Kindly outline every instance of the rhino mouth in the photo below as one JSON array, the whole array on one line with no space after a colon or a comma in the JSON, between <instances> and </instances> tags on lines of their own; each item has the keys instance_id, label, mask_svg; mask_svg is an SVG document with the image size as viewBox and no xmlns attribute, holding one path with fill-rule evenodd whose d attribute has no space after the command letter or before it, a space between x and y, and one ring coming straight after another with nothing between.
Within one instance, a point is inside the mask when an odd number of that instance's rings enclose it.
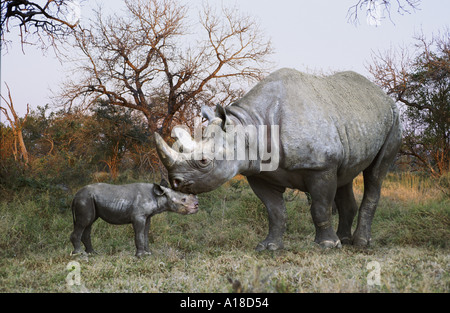
<instances>
[{"instance_id":1,"label":"rhino mouth","mask_svg":"<svg viewBox=\"0 0 450 313\"><path fill-rule=\"evenodd\" d=\"M183 215L188 215L197 213L199 209L199 205L197 201L196 203L192 205L185 206L178 212Z\"/></svg>"},{"instance_id":2,"label":"rhino mouth","mask_svg":"<svg viewBox=\"0 0 450 313\"><path fill-rule=\"evenodd\" d=\"M210 191L210 189L204 188L199 188L197 185L194 189L194 182L190 182L192 183L188 183L182 186L180 190L181 192L195 195Z\"/></svg>"},{"instance_id":3,"label":"rhino mouth","mask_svg":"<svg viewBox=\"0 0 450 313\"><path fill-rule=\"evenodd\" d=\"M189 208L187 209L185 214L188 215L197 213L199 209L197 204L194 208Z\"/></svg>"},{"instance_id":4,"label":"rhino mouth","mask_svg":"<svg viewBox=\"0 0 450 313\"><path fill-rule=\"evenodd\" d=\"M192 189L192 187L194 183L193 181L185 181L174 183L177 180L173 180L172 183L172 187L176 190L184 193L195 194Z\"/></svg>"}]
</instances>

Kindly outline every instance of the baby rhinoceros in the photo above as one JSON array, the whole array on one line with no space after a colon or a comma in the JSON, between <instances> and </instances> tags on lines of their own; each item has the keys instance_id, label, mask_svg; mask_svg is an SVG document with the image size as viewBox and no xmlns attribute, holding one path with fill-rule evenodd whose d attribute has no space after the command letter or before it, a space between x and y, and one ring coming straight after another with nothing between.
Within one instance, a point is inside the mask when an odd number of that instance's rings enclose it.
<instances>
[{"instance_id":1,"label":"baby rhinoceros","mask_svg":"<svg viewBox=\"0 0 450 313\"><path fill-rule=\"evenodd\" d=\"M81 253L81 240L84 244L87 253L95 253L91 243L91 229L92 225L99 217L111 224L132 224L135 234L136 256L139 257L145 254L150 254L148 246L148 234L151 216L166 211L175 212L181 214L192 214L198 212L198 198L194 195L190 195L175 191L169 188L167 183L164 180L161 185L145 183L138 183L123 185L113 185L101 183L89 185L84 187L77 192L72 202L72 210L74 225L74 230L71 235L70 239L74 247L73 255Z\"/></svg>"}]
</instances>

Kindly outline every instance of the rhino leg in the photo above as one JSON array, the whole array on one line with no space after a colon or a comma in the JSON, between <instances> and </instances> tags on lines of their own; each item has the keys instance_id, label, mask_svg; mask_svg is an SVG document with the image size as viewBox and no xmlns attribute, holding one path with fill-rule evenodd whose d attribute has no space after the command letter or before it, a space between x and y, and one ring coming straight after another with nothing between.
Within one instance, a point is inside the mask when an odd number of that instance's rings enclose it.
<instances>
[{"instance_id":1,"label":"rhino leg","mask_svg":"<svg viewBox=\"0 0 450 313\"><path fill-rule=\"evenodd\" d=\"M372 222L380 196L381 190L382 182L388 171L390 166L393 162L401 144L401 128L394 125L379 153L370 166L363 171L364 183L364 193L362 202L359 210L357 227L353 235L353 244L357 246L368 246L371 241L371 228Z\"/></svg>"},{"instance_id":2,"label":"rhino leg","mask_svg":"<svg viewBox=\"0 0 450 313\"><path fill-rule=\"evenodd\" d=\"M253 191L264 204L268 212L269 224L269 233L265 240L258 244L256 248L257 251L270 250L276 250L284 248L282 237L286 229L286 210L283 195L285 188L272 185L260 179L251 176L246 178Z\"/></svg>"},{"instance_id":3,"label":"rhino leg","mask_svg":"<svg viewBox=\"0 0 450 313\"><path fill-rule=\"evenodd\" d=\"M151 254L150 250L149 249L149 241L148 237L151 219L150 215L149 217L147 217L144 230L144 249L147 254Z\"/></svg>"},{"instance_id":4,"label":"rhino leg","mask_svg":"<svg viewBox=\"0 0 450 313\"><path fill-rule=\"evenodd\" d=\"M337 189L335 198L335 202L339 215L339 224L337 234L342 244L352 244L352 237L351 230L354 218L358 210L358 207L354 196L353 189L353 182L350 183L341 187Z\"/></svg>"},{"instance_id":5,"label":"rhino leg","mask_svg":"<svg viewBox=\"0 0 450 313\"><path fill-rule=\"evenodd\" d=\"M353 245L358 246L364 247L369 245L371 241L371 226L372 222L380 196L381 188L381 180L375 178L370 174L370 170L364 170L364 194L359 211L357 227L353 235Z\"/></svg>"},{"instance_id":6,"label":"rhino leg","mask_svg":"<svg viewBox=\"0 0 450 313\"><path fill-rule=\"evenodd\" d=\"M84 200L86 199L74 199L72 206L73 215L74 221L74 229L70 236L70 239L74 247L74 251L70 254L74 255L82 253L81 246L81 240L86 247L86 252L90 253L94 252L91 242L90 237L90 233L93 222L97 219L95 211L95 207L94 203L92 199Z\"/></svg>"},{"instance_id":7,"label":"rhino leg","mask_svg":"<svg viewBox=\"0 0 450 313\"><path fill-rule=\"evenodd\" d=\"M357 227L353 235L353 245L362 247L370 245L371 241L371 228L372 222L380 197L382 182L387 172L391 162L386 162L380 167L371 166L363 171L364 181L364 193L362 202L359 210Z\"/></svg>"},{"instance_id":8,"label":"rhino leg","mask_svg":"<svg viewBox=\"0 0 450 313\"><path fill-rule=\"evenodd\" d=\"M135 234L136 256L136 257L140 257L146 254L145 247L146 243L145 242L146 235L145 237L146 219L145 217L136 217L133 221L132 223Z\"/></svg>"},{"instance_id":9,"label":"rhino leg","mask_svg":"<svg viewBox=\"0 0 450 313\"><path fill-rule=\"evenodd\" d=\"M83 225L75 224L74 227L74 229L70 236L70 239L73 245L74 249L71 253L71 255L76 255L82 253L81 246L81 238L85 227Z\"/></svg>"},{"instance_id":10,"label":"rhino leg","mask_svg":"<svg viewBox=\"0 0 450 313\"><path fill-rule=\"evenodd\" d=\"M89 254L97 254L97 252L93 249L91 241L91 235L92 223L86 227L83 232L81 239L86 249L86 252Z\"/></svg>"},{"instance_id":11,"label":"rhino leg","mask_svg":"<svg viewBox=\"0 0 450 313\"><path fill-rule=\"evenodd\" d=\"M314 242L318 243L322 248L330 248L341 247L340 241L333 228L331 223L332 207L336 192L336 186L337 182L335 172L330 170L331 171L315 172L310 174L307 180L307 188L312 198L311 211L312 218L316 229L316 234Z\"/></svg>"}]
</instances>

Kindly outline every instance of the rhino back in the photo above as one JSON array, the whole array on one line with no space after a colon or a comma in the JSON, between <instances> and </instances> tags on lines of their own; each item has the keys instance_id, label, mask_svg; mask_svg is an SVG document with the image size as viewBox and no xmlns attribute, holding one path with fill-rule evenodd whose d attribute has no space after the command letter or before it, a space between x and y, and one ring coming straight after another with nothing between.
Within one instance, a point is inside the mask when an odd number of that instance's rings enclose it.
<instances>
[{"instance_id":1,"label":"rhino back","mask_svg":"<svg viewBox=\"0 0 450 313\"><path fill-rule=\"evenodd\" d=\"M382 90L362 76L353 72L343 72L327 77L318 77L300 72L292 69L281 69L271 74L257 85L235 104L242 111L246 111L253 123L280 126L281 155L280 162L280 167L288 170L303 169L321 169L332 166L336 166L342 169L367 166L375 157L384 142L393 123L395 104ZM229 112L233 112L232 105Z\"/></svg>"}]
</instances>

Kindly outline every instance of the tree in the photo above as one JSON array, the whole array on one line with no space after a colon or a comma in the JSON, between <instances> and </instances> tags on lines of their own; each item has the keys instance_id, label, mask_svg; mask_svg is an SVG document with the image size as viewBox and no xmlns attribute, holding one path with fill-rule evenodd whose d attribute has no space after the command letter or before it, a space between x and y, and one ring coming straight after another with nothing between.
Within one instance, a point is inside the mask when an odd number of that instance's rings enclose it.
<instances>
[{"instance_id":1,"label":"tree","mask_svg":"<svg viewBox=\"0 0 450 313\"><path fill-rule=\"evenodd\" d=\"M148 144L151 137L144 125L145 121L136 118L136 113L130 109L118 106L112 106L100 101L90 107L89 111L74 110L70 113L59 111L48 112L48 105L32 110L27 114L26 123L22 125L22 136L29 155L29 166L24 168L12 158L14 139L12 129L0 123L0 133L2 141L0 148L0 179L9 175L14 168L27 170L22 172L26 177L52 184L62 183L66 185L75 185L88 183L92 177L92 173L105 171L109 172L108 178L117 179L120 172L130 170L130 173L137 174L153 175L159 172L152 156L148 154L149 150Z\"/></svg>"},{"instance_id":2,"label":"tree","mask_svg":"<svg viewBox=\"0 0 450 313\"><path fill-rule=\"evenodd\" d=\"M241 94L238 84L244 81L259 79L264 72L263 66L266 62L266 56L272 52L270 41L265 40L255 21L248 16L242 15L235 9L222 8L221 15L206 5L199 14L200 20L196 30L187 19L188 7L174 0L137 0L125 2L128 15L122 16L115 15L104 17L99 9L96 19L86 26L79 25L74 33L75 46L81 53L83 60L78 66L84 79L68 81L62 94L68 110L76 103L86 106L96 102L100 98L112 105L122 106L141 112L147 121L148 127L152 132L157 131L167 138L173 125L177 123L189 124L193 116L198 114L201 104L230 102ZM199 34L205 35L199 40Z\"/></svg>"},{"instance_id":3,"label":"tree","mask_svg":"<svg viewBox=\"0 0 450 313\"><path fill-rule=\"evenodd\" d=\"M80 1L74 0L56 0L38 1L16 0L7 0L1 1L0 32L0 39L3 47L7 41L5 37L5 33L9 32L12 27L19 27L20 31L20 36L22 45L29 42L26 35L30 33L36 38L46 47L46 41L53 45L57 39L64 38L77 24L79 20L80 10Z\"/></svg>"},{"instance_id":4,"label":"tree","mask_svg":"<svg viewBox=\"0 0 450 313\"><path fill-rule=\"evenodd\" d=\"M8 92L8 100L2 94L1 96L9 110L11 116L9 115L8 110L4 107L0 106L0 110L5 116L9 123L12 130L14 140L12 148L15 161L23 161L26 166L29 161L28 153L24 141L22 131L23 125L25 124L27 117L29 113L29 106L27 103L27 112L24 118L22 119L18 116L15 110L12 98L9 87L5 82Z\"/></svg>"},{"instance_id":5,"label":"tree","mask_svg":"<svg viewBox=\"0 0 450 313\"><path fill-rule=\"evenodd\" d=\"M375 24L373 25L379 25L379 19L386 14L392 22L391 14L393 3L396 8L396 12L401 15L403 15L406 13L410 14L412 10L413 11L417 10L421 1L422 0L358 0L357 3L350 7L347 13L348 21L357 24L359 20L360 11L365 7L368 20Z\"/></svg>"},{"instance_id":6,"label":"tree","mask_svg":"<svg viewBox=\"0 0 450 313\"><path fill-rule=\"evenodd\" d=\"M92 114L88 122L84 124L82 131L83 137L91 143L92 155L98 156L96 160L107 165L112 179L116 179L118 175L121 163L126 159L135 157L132 150L139 146L144 146L151 137L144 127L134 115L132 110L121 106L112 106L104 101L99 101L97 105L91 107ZM129 163L133 163L136 161L131 159ZM138 163L133 165L138 168Z\"/></svg>"},{"instance_id":7,"label":"tree","mask_svg":"<svg viewBox=\"0 0 450 313\"><path fill-rule=\"evenodd\" d=\"M403 116L404 138L401 153L406 156L412 157L418 166L428 171L434 176L438 177L449 171L450 159L450 39L449 28L440 35L436 35L429 41L423 34L415 37L416 42L415 51L405 48L372 54L372 64L367 67L373 78L374 82L381 87L398 102L403 106Z\"/></svg>"}]
</instances>

